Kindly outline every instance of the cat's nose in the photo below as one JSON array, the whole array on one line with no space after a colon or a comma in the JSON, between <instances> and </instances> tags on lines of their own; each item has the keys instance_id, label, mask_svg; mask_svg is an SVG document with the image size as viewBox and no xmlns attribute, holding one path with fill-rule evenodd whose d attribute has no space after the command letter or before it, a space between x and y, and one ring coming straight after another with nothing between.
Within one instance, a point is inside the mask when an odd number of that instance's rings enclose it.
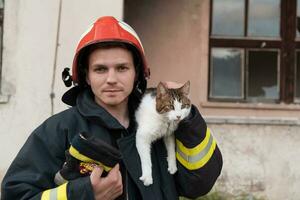
<instances>
[{"instance_id":1,"label":"cat's nose","mask_svg":"<svg viewBox=\"0 0 300 200\"><path fill-rule=\"evenodd\" d=\"M178 121L179 119L180 121L181 116L176 116Z\"/></svg>"}]
</instances>

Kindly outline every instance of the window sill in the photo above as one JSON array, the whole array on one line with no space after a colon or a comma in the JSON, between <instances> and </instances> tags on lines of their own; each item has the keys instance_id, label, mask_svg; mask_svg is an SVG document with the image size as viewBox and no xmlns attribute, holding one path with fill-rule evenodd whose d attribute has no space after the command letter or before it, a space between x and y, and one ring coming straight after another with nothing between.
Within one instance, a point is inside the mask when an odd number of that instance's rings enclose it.
<instances>
[{"instance_id":1,"label":"window sill","mask_svg":"<svg viewBox=\"0 0 300 200\"><path fill-rule=\"evenodd\" d=\"M226 124L261 125L285 125L300 126L300 119L297 114L293 116L289 115L274 114L273 111L279 111L285 113L291 113L288 111L296 111L296 112L300 111L300 104L287 104L281 103L283 104L253 103L239 103L217 102L203 102L199 105L203 108L214 109L218 110L219 109L226 109L230 110L230 114L226 116L218 115L203 115L207 123L216 124ZM247 111L251 111L252 110L259 111L263 113L269 113L264 116L251 116L250 112L247 114ZM241 110L246 111L246 114L244 111L241 115Z\"/></svg>"},{"instance_id":2,"label":"window sill","mask_svg":"<svg viewBox=\"0 0 300 200\"><path fill-rule=\"evenodd\" d=\"M11 96L7 95L0 94L0 104L4 104L9 102L9 97Z\"/></svg>"},{"instance_id":3,"label":"window sill","mask_svg":"<svg viewBox=\"0 0 300 200\"><path fill-rule=\"evenodd\" d=\"M219 108L238 109L249 109L254 110L252 109L259 110L287 110L300 111L300 104L288 104L282 103L278 104L264 103L238 103L218 102L203 102L199 104L201 105L200 106L204 108Z\"/></svg>"},{"instance_id":4,"label":"window sill","mask_svg":"<svg viewBox=\"0 0 300 200\"><path fill-rule=\"evenodd\" d=\"M224 117L214 116L204 116L205 121L209 124L229 124L248 125L276 125L295 126L300 126L300 122L298 118L290 118L286 117L282 118L268 117L246 117L228 116Z\"/></svg>"}]
</instances>

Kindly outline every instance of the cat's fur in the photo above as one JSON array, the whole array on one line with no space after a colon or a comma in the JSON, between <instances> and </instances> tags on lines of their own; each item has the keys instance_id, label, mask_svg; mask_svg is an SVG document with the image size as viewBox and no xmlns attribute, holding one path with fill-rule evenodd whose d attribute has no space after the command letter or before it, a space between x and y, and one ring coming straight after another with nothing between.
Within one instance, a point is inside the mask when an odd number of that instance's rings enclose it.
<instances>
[{"instance_id":1,"label":"cat's fur","mask_svg":"<svg viewBox=\"0 0 300 200\"><path fill-rule=\"evenodd\" d=\"M151 143L158 139L163 138L167 151L168 170L172 175L177 171L175 149L175 138L173 132L177 127L179 122L186 117L190 113L191 105L190 99L188 98L190 87L190 82L188 81L180 89L169 89L162 83L158 83L157 89L153 89L147 92L142 99L141 103L135 114L138 127L136 135L136 146L141 160L142 172L140 179L144 184L146 186L153 184L152 173L151 150Z\"/></svg>"}]
</instances>

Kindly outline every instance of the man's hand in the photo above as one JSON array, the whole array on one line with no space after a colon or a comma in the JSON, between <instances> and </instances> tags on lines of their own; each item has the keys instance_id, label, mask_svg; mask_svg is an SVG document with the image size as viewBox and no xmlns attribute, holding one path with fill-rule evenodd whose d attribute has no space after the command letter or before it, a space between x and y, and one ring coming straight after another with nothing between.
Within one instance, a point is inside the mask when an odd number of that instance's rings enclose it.
<instances>
[{"instance_id":1,"label":"man's hand","mask_svg":"<svg viewBox=\"0 0 300 200\"><path fill-rule=\"evenodd\" d=\"M115 199L123 193L122 177L119 168L119 164L113 167L106 177L101 177L102 171L103 173L103 168L99 167L95 167L90 176L91 183L93 188L95 200L111 200Z\"/></svg>"}]
</instances>

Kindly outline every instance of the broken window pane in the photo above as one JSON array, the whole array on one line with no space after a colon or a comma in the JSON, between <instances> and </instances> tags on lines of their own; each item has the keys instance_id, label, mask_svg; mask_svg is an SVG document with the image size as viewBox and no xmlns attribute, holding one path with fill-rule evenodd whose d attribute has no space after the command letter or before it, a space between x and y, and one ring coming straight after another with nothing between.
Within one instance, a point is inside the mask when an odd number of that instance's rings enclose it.
<instances>
[{"instance_id":1,"label":"broken window pane","mask_svg":"<svg viewBox=\"0 0 300 200\"><path fill-rule=\"evenodd\" d=\"M243 98L242 76L243 56L243 50L239 49L223 48L212 48L211 57L211 84L210 96L214 98Z\"/></svg>"},{"instance_id":2,"label":"broken window pane","mask_svg":"<svg viewBox=\"0 0 300 200\"><path fill-rule=\"evenodd\" d=\"M249 1L249 7L248 28L248 36L258 36L275 37L279 37L280 29L280 0L253 0Z\"/></svg>"},{"instance_id":3,"label":"broken window pane","mask_svg":"<svg viewBox=\"0 0 300 200\"><path fill-rule=\"evenodd\" d=\"M244 13L245 3L244 1L236 0L213 0L213 12L212 31L212 35L227 36L244 36Z\"/></svg>"},{"instance_id":4,"label":"broken window pane","mask_svg":"<svg viewBox=\"0 0 300 200\"><path fill-rule=\"evenodd\" d=\"M248 94L247 98L254 101L259 100L261 101L266 100L275 100L279 99L279 79L278 64L279 60L277 51L258 51L250 50L248 53Z\"/></svg>"}]
</instances>

